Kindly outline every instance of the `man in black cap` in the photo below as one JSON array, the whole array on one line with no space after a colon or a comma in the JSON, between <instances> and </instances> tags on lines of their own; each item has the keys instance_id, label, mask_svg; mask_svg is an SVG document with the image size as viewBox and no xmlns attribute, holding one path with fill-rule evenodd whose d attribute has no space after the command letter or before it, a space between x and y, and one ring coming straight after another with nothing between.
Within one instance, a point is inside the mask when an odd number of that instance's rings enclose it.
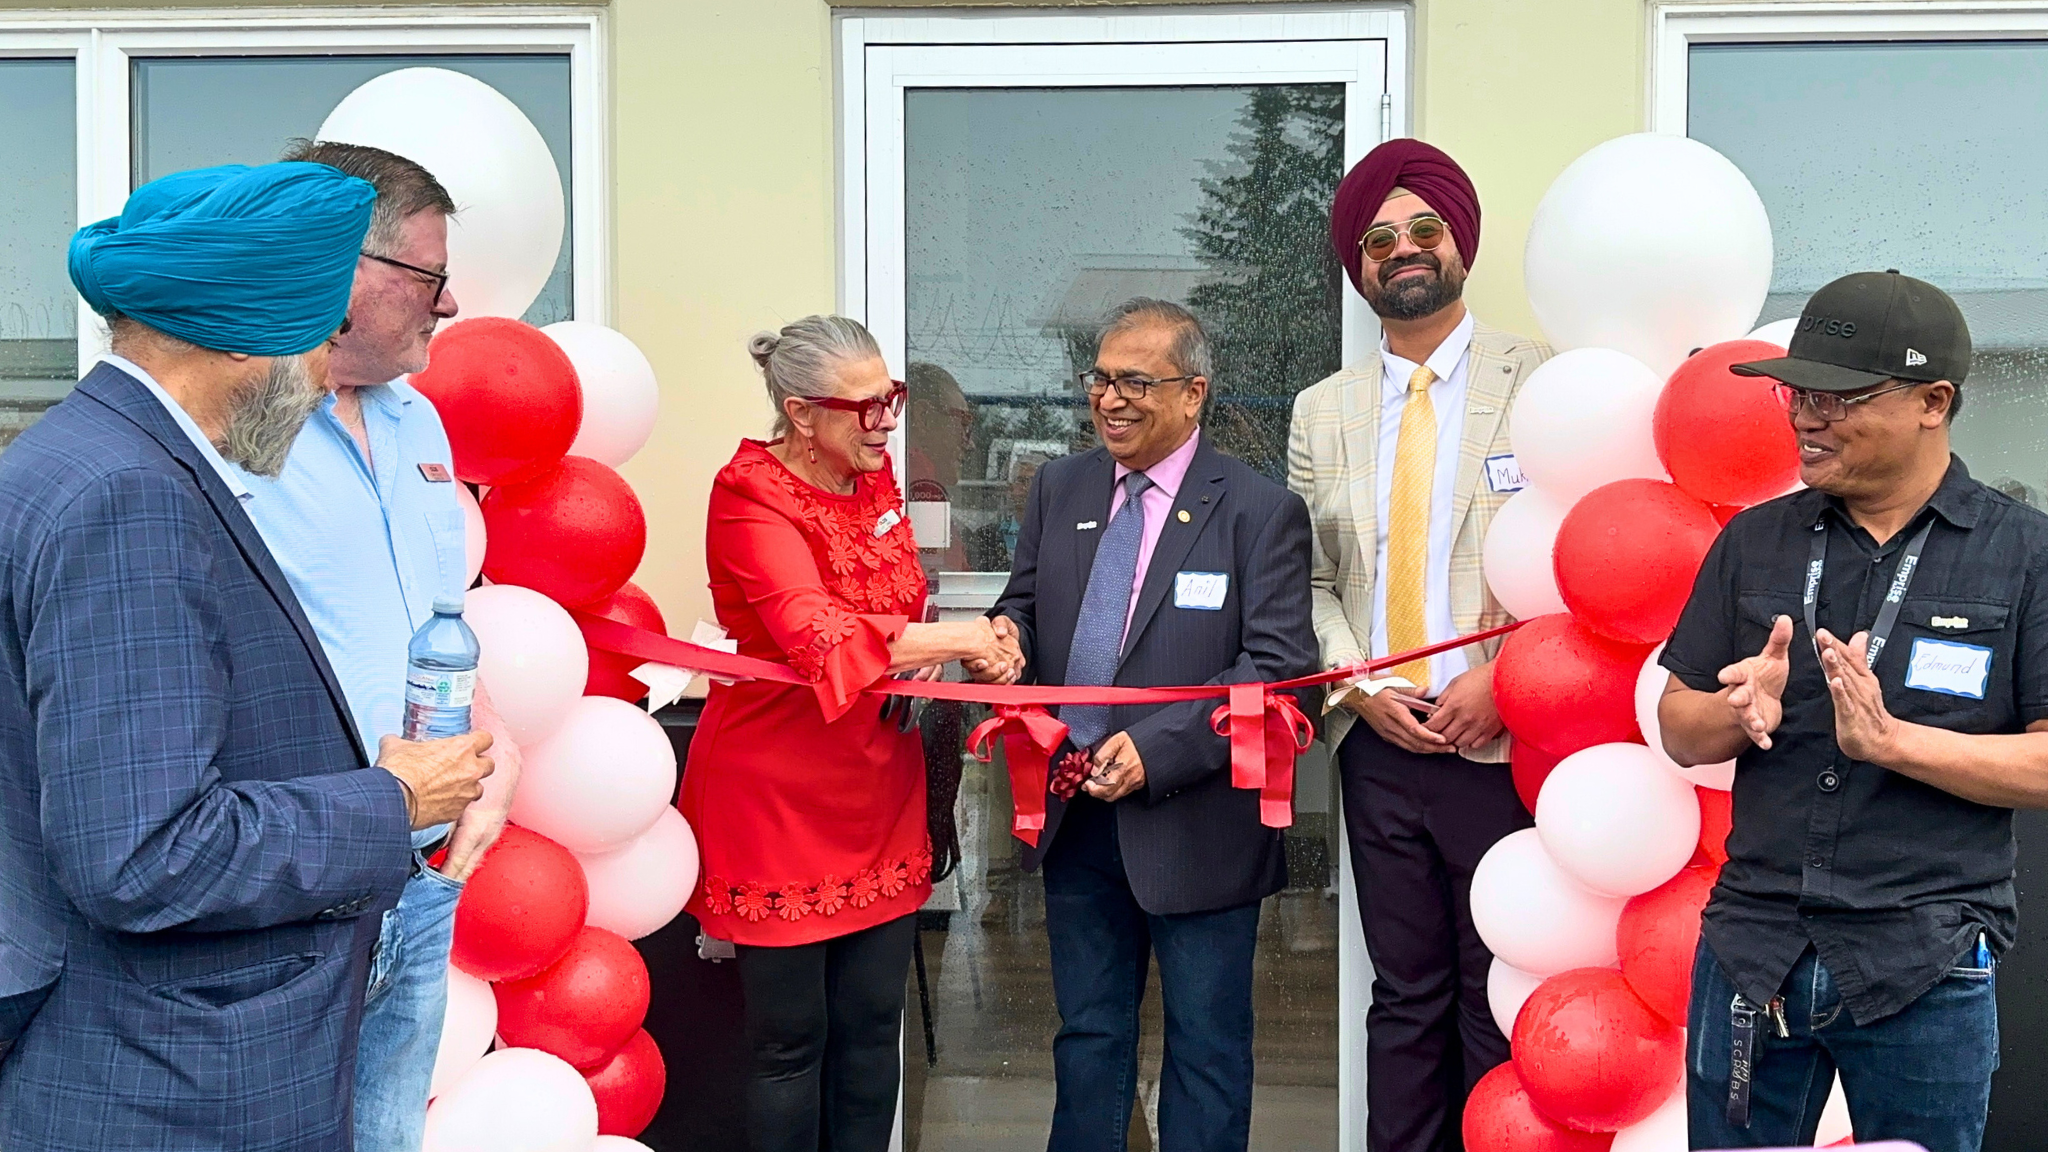
<instances>
[{"instance_id":1,"label":"man in black cap","mask_svg":"<svg viewBox=\"0 0 2048 1152\"><path fill-rule=\"evenodd\" d=\"M1734 518L1712 548L1661 662L1672 674L1659 711L1666 750L1682 765L1739 758L1728 860L1708 906L1692 978L1688 1064L1690 1138L1694 1149L1811 1144L1833 1075L1839 1070L1858 1140L1913 1139L1933 1152L1977 1152L1998 1050L1993 967L2015 936L2013 807L2048 806L2048 518L1972 479L1948 446L1972 347L1962 314L1949 296L1925 282L1888 272L1844 276L1810 298L1786 357L1737 366L1737 373L1775 378L1797 435L1805 488Z\"/></svg>"}]
</instances>

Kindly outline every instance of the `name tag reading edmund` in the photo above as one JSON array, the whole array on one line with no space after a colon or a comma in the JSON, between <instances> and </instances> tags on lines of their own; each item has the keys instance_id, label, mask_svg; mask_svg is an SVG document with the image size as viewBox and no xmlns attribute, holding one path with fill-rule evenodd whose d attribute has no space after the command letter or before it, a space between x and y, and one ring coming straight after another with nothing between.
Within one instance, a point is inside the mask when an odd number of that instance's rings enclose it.
<instances>
[{"instance_id":1,"label":"name tag reading edmund","mask_svg":"<svg viewBox=\"0 0 2048 1152\"><path fill-rule=\"evenodd\" d=\"M1979 700L1984 699L1993 652L1991 648L1940 640L1917 638L1912 645L1905 685L1912 688Z\"/></svg>"},{"instance_id":2,"label":"name tag reading edmund","mask_svg":"<svg viewBox=\"0 0 2048 1152\"><path fill-rule=\"evenodd\" d=\"M1527 487L1529 483L1519 466L1516 456L1511 453L1488 458L1484 461L1490 490L1496 493L1518 491Z\"/></svg>"},{"instance_id":3,"label":"name tag reading edmund","mask_svg":"<svg viewBox=\"0 0 2048 1152\"><path fill-rule=\"evenodd\" d=\"M1229 578L1227 573L1182 571L1176 574L1174 603L1176 608L1210 610L1220 610L1223 606L1228 590Z\"/></svg>"}]
</instances>

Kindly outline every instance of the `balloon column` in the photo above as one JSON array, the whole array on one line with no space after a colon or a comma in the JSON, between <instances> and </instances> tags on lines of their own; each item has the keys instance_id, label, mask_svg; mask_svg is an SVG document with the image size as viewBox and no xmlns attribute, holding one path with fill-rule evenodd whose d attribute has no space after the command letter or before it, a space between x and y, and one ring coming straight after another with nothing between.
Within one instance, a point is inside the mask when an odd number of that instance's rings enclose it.
<instances>
[{"instance_id":1,"label":"balloon column","mask_svg":"<svg viewBox=\"0 0 2048 1152\"><path fill-rule=\"evenodd\" d=\"M1746 339L1770 285L1770 225L1755 191L1732 163L1702 144L1674 136L1634 135L1600 144L1565 169L1540 203L1529 236L1525 271L1533 309L1559 352L1529 377L1509 416L1515 455L1531 485L1504 505L1484 542L1484 569L1498 599L1528 624L1505 642L1494 670L1499 711L1514 738L1512 773L1536 824L1499 842L1478 865L1470 898L1475 925L1497 957L1489 981L1489 1006L1512 1043L1512 1061L1484 1078L1467 1103L1463 1134L1471 1152L1565 1149L1677 1152L1685 1148L1682 1032L1700 916L1723 856L1709 852L1724 834L1732 764L1680 769L1661 749L1655 708L1667 677L1656 661L1720 526L1735 508L1786 493L1798 479L1795 440L1767 381L1733 376L1729 364L1783 354L1778 346Z\"/></svg>"},{"instance_id":2,"label":"balloon column","mask_svg":"<svg viewBox=\"0 0 2048 1152\"><path fill-rule=\"evenodd\" d=\"M538 329L520 321L553 272L564 228L561 181L544 139L512 102L480 80L443 69L415 68L386 73L354 91L328 116L320 137L381 147L425 165L462 205L450 233L450 290L464 316L434 336L428 366L410 381L435 406L445 425L464 504L470 571L488 581L468 594L465 613L482 646L480 679L524 755L511 823L468 881L456 910L448 1007L434 1073L425 1147L432 1152L592 1152L604 1140L637 1136L653 1118L666 1086L663 1057L642 1026L649 1005L649 975L631 941L661 928L679 912L698 875L695 836L671 804L678 774L673 750L657 721L633 705L646 691L618 661L589 652L568 607L660 628L661 614L646 595L626 582L641 562L647 535L639 499L617 471L649 438L659 396L650 363L624 335L594 323L570 321Z\"/></svg>"}]
</instances>

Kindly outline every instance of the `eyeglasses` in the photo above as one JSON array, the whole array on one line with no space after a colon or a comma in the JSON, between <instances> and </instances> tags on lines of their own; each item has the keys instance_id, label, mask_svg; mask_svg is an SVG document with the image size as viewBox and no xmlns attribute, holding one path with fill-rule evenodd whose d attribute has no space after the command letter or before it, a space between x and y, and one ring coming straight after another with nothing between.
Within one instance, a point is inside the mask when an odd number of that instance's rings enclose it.
<instances>
[{"instance_id":1,"label":"eyeglasses","mask_svg":"<svg viewBox=\"0 0 2048 1152\"><path fill-rule=\"evenodd\" d=\"M861 428L865 431L875 431L881 427L883 410L896 417L903 412L907 398L907 385L901 380L892 380L892 389L883 396L857 400L834 398L807 400L814 406L840 411L857 413Z\"/></svg>"},{"instance_id":2,"label":"eyeglasses","mask_svg":"<svg viewBox=\"0 0 2048 1152\"><path fill-rule=\"evenodd\" d=\"M423 279L423 283L431 283L434 288L434 294L430 303L430 307L438 306L451 275L446 272L438 272L408 264L394 259L365 252L359 254L365 258L410 272Z\"/></svg>"},{"instance_id":3,"label":"eyeglasses","mask_svg":"<svg viewBox=\"0 0 2048 1152\"><path fill-rule=\"evenodd\" d=\"M1390 257L1398 246L1400 237L1405 234L1419 250L1430 251L1438 247L1448 232L1446 223L1438 217L1424 215L1397 225L1383 225L1369 229L1361 238L1360 247L1366 258L1379 263Z\"/></svg>"},{"instance_id":4,"label":"eyeglasses","mask_svg":"<svg viewBox=\"0 0 2048 1152\"><path fill-rule=\"evenodd\" d=\"M1773 388L1791 417L1797 417L1802 406L1816 418L1830 424L1846 418L1852 406L1865 403L1887 394L1920 386L1924 382L1908 381L1854 396L1845 396L1832 392L1802 389L1780 383Z\"/></svg>"},{"instance_id":5,"label":"eyeglasses","mask_svg":"<svg viewBox=\"0 0 2048 1152\"><path fill-rule=\"evenodd\" d=\"M1118 396L1126 400L1136 401L1145 398L1151 388L1159 385L1196 379L1196 375L1186 375L1157 379L1135 375L1115 377L1097 370L1090 370L1078 374L1078 380L1090 397L1102 397L1113 385Z\"/></svg>"}]
</instances>

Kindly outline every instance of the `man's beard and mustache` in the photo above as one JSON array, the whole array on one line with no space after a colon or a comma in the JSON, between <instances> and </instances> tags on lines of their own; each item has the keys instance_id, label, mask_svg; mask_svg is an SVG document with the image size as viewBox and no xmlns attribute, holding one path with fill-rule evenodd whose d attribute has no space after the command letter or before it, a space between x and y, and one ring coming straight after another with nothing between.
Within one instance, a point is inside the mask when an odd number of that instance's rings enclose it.
<instances>
[{"instance_id":1,"label":"man's beard and mustache","mask_svg":"<svg viewBox=\"0 0 2048 1152\"><path fill-rule=\"evenodd\" d=\"M232 408L223 438L216 446L224 458L255 475L272 479L281 474L292 446L307 419L327 395L327 390L314 380L303 355L273 358L266 378L246 392Z\"/></svg>"},{"instance_id":2,"label":"man's beard and mustache","mask_svg":"<svg viewBox=\"0 0 2048 1152\"><path fill-rule=\"evenodd\" d=\"M1419 252L1409 257L1388 261L1380 266L1375 277L1363 279L1368 289L1363 295L1376 314L1385 319L1417 320L1434 314L1461 298L1466 272L1460 260L1453 259L1448 270L1433 252ZM1432 275L1412 277L1395 284L1387 283L1391 276L1413 265L1431 269Z\"/></svg>"}]
</instances>

